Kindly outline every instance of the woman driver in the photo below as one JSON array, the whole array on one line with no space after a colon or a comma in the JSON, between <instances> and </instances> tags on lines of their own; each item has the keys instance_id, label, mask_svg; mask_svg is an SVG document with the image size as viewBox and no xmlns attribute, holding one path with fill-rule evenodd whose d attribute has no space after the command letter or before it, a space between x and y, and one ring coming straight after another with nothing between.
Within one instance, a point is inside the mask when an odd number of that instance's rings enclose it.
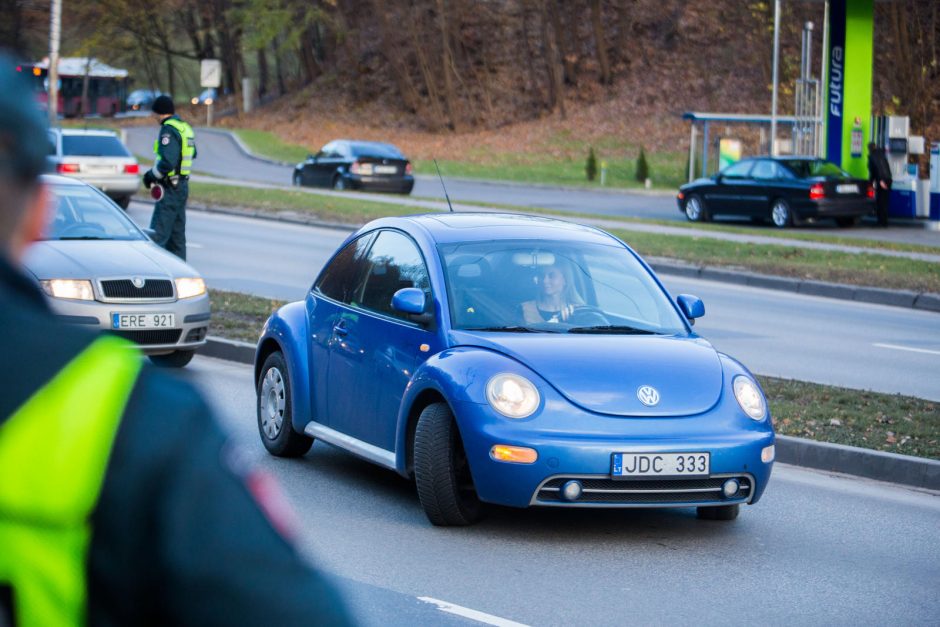
<instances>
[{"instance_id":1,"label":"woman driver","mask_svg":"<svg viewBox=\"0 0 940 627\"><path fill-rule=\"evenodd\" d=\"M539 294L535 300L526 301L521 304L524 320L526 324L545 322L555 323L568 321L577 306L583 305L583 301L574 287L573 276L568 264L556 262L552 265L541 267L536 278L539 285Z\"/></svg>"}]
</instances>

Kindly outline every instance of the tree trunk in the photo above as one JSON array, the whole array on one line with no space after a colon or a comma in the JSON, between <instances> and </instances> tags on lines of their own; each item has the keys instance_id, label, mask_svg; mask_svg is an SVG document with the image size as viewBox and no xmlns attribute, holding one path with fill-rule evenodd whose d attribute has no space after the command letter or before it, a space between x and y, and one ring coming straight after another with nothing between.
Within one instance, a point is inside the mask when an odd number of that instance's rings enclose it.
<instances>
[{"instance_id":1,"label":"tree trunk","mask_svg":"<svg viewBox=\"0 0 940 627\"><path fill-rule=\"evenodd\" d=\"M388 22L388 15L384 3L380 0L372 0L374 14L379 21L379 30L385 57L391 67L393 76L400 96L406 108L412 113L417 114L422 109L422 105L407 68L404 64L401 55L395 53L401 46L399 42L392 42L391 33L391 28Z\"/></svg>"},{"instance_id":2,"label":"tree trunk","mask_svg":"<svg viewBox=\"0 0 940 627\"><path fill-rule=\"evenodd\" d=\"M86 58L85 69L83 77L82 88L82 92L80 104L80 110L79 114L82 118L87 115L90 109L88 101L89 79L91 64L91 58L90 56Z\"/></svg>"},{"instance_id":3,"label":"tree trunk","mask_svg":"<svg viewBox=\"0 0 940 627\"><path fill-rule=\"evenodd\" d=\"M457 130L457 111L456 96L453 81L452 66L453 64L447 27L445 7L444 0L437 0L442 50L441 57L441 67L444 79L445 91L445 104L447 116L449 120L448 127L452 130Z\"/></svg>"},{"instance_id":4,"label":"tree trunk","mask_svg":"<svg viewBox=\"0 0 940 627\"><path fill-rule=\"evenodd\" d=\"M285 83L283 68L282 64L281 41L280 37L276 37L273 43L273 50L275 61L275 70L278 87L278 95L284 95L287 91Z\"/></svg>"},{"instance_id":5,"label":"tree trunk","mask_svg":"<svg viewBox=\"0 0 940 627\"><path fill-rule=\"evenodd\" d=\"M610 63L608 58L605 32L602 19L602 12L600 0L590 0L590 10L598 61L600 69L600 82L605 85L611 84L611 74Z\"/></svg>"},{"instance_id":6,"label":"tree trunk","mask_svg":"<svg viewBox=\"0 0 940 627\"><path fill-rule=\"evenodd\" d=\"M566 119L566 111L564 102L562 69L556 45L553 40L550 27L549 4L554 0L546 0L543 4L541 13L542 39L542 55L546 68L549 87L549 107L553 112L557 107L560 112L562 119Z\"/></svg>"},{"instance_id":7,"label":"tree trunk","mask_svg":"<svg viewBox=\"0 0 940 627\"><path fill-rule=\"evenodd\" d=\"M426 88L431 109L432 118L430 121L432 129L437 130L445 126L443 109L442 110L437 87L426 56L424 52L424 48L418 38L417 28L415 24L416 20L410 19L407 21L410 27L410 33L413 47L417 56L418 66Z\"/></svg>"},{"instance_id":8,"label":"tree trunk","mask_svg":"<svg viewBox=\"0 0 940 627\"><path fill-rule=\"evenodd\" d=\"M549 15L555 35L555 40L558 44L559 54L563 62L564 78L565 84L573 85L577 85L577 78L575 66L570 52L567 47L556 0L548 0Z\"/></svg>"},{"instance_id":9,"label":"tree trunk","mask_svg":"<svg viewBox=\"0 0 940 627\"><path fill-rule=\"evenodd\" d=\"M269 78L269 71L267 57L265 47L262 46L257 49L257 59L259 75L259 80L257 90L259 100L267 94Z\"/></svg>"}]
</instances>

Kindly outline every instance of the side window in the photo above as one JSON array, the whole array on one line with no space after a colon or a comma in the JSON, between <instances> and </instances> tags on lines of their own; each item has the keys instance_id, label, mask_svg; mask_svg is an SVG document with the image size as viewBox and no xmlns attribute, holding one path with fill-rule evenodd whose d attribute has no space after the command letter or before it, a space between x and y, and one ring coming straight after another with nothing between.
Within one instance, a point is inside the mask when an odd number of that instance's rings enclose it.
<instances>
[{"instance_id":1,"label":"side window","mask_svg":"<svg viewBox=\"0 0 940 627\"><path fill-rule=\"evenodd\" d=\"M750 160L746 160L734 164L728 167L721 173L723 177L736 179L745 178L754 162Z\"/></svg>"},{"instance_id":2,"label":"side window","mask_svg":"<svg viewBox=\"0 0 940 627\"><path fill-rule=\"evenodd\" d=\"M751 177L758 180L773 180L778 178L776 165L773 161L761 160L756 163L751 173Z\"/></svg>"},{"instance_id":3,"label":"side window","mask_svg":"<svg viewBox=\"0 0 940 627\"><path fill-rule=\"evenodd\" d=\"M337 254L323 271L314 287L325 296L334 300L348 304L357 305L358 296L361 291L362 281L367 265L367 253L369 244L373 239L373 234L367 234L346 245L341 252Z\"/></svg>"},{"instance_id":4,"label":"side window","mask_svg":"<svg viewBox=\"0 0 940 627\"><path fill-rule=\"evenodd\" d=\"M418 248L410 238L396 231L381 231L377 237L368 254L368 270L361 299L361 306L372 311L407 320L407 315L392 309L391 303L394 293L402 288L415 287L424 290L428 302L430 302L430 285L427 269Z\"/></svg>"}]
</instances>

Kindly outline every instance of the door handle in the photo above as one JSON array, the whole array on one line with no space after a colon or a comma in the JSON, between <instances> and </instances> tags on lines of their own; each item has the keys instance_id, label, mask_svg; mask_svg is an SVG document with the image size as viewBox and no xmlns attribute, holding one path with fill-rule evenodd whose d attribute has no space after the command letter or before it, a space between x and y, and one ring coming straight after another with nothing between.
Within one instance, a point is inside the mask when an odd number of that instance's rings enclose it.
<instances>
[{"instance_id":1,"label":"door handle","mask_svg":"<svg viewBox=\"0 0 940 627\"><path fill-rule=\"evenodd\" d=\"M348 334L348 330L345 325L345 321L340 320L333 328L333 331L335 335L343 337Z\"/></svg>"}]
</instances>

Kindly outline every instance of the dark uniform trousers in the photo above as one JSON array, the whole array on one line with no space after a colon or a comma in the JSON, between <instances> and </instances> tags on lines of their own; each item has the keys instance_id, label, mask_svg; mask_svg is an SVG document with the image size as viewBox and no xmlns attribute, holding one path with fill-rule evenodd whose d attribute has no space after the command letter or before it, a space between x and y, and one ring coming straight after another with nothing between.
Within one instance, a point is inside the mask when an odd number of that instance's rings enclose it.
<instances>
[{"instance_id":1,"label":"dark uniform trousers","mask_svg":"<svg viewBox=\"0 0 940 627\"><path fill-rule=\"evenodd\" d=\"M188 179L181 177L178 185L175 189L164 181L164 197L156 203L151 222L150 228L155 231L154 239L155 243L184 260L186 259L186 243L185 232L186 220L185 209L188 198Z\"/></svg>"}]
</instances>

